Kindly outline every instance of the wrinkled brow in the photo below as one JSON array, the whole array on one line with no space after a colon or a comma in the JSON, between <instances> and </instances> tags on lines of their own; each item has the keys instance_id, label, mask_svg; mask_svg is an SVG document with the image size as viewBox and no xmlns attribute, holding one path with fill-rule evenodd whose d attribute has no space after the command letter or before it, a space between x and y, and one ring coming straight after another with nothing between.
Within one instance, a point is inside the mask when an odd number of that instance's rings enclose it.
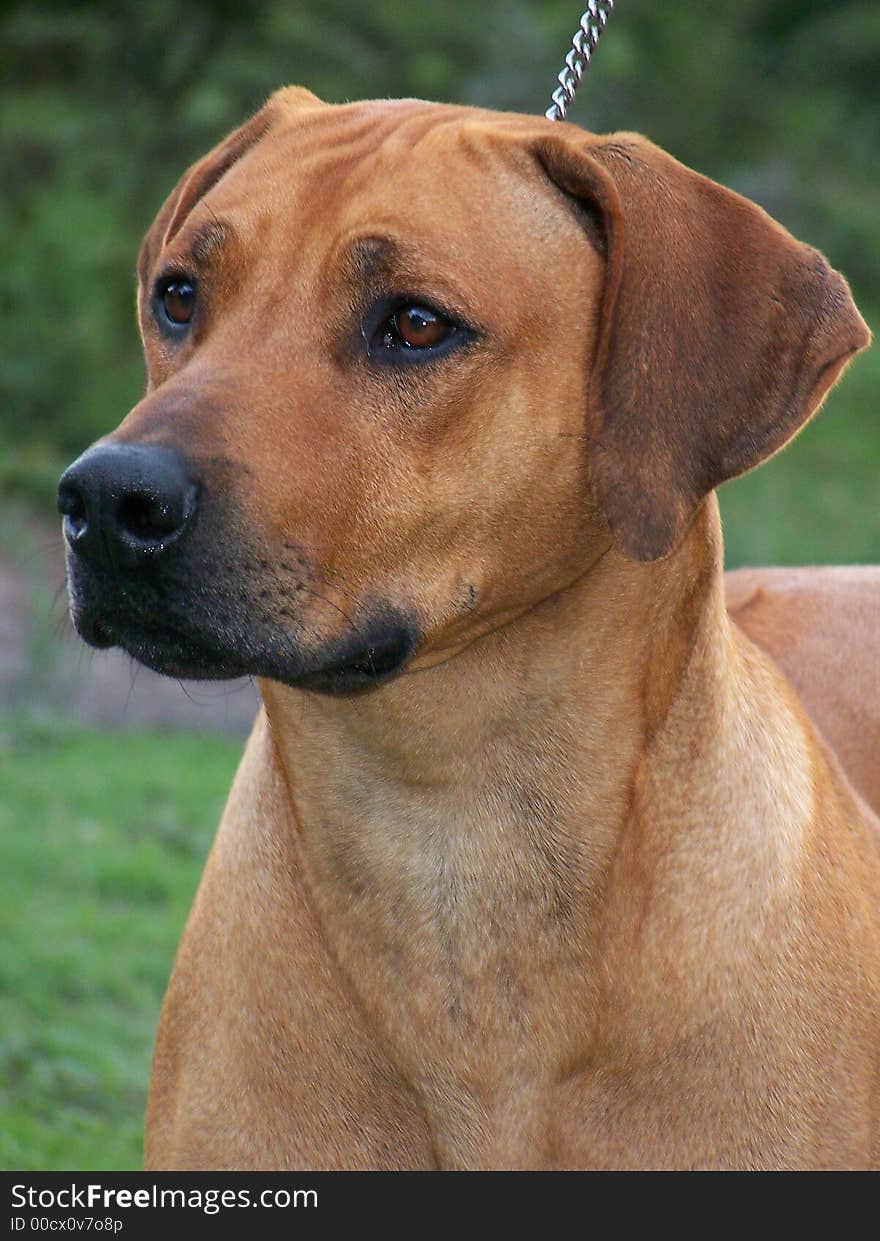
<instances>
[{"instance_id":1,"label":"wrinkled brow","mask_svg":"<svg viewBox=\"0 0 880 1241\"><path fill-rule=\"evenodd\" d=\"M188 235L187 244L190 254L197 265L204 265L224 245L229 236L230 230L229 225L215 217L203 221Z\"/></svg>"},{"instance_id":2,"label":"wrinkled brow","mask_svg":"<svg viewBox=\"0 0 880 1241\"><path fill-rule=\"evenodd\" d=\"M150 255L146 246L142 247L138 261L137 274L139 282L145 286L150 278L150 273L153 269L191 263L197 268L204 268L212 257L227 244L234 231L226 221L212 215L198 224L178 234L172 243L157 256Z\"/></svg>"},{"instance_id":3,"label":"wrinkled brow","mask_svg":"<svg viewBox=\"0 0 880 1241\"><path fill-rule=\"evenodd\" d=\"M343 262L343 268L347 276L366 284L394 273L401 264L402 252L400 244L388 237L376 236L369 236L356 239L347 246Z\"/></svg>"},{"instance_id":4,"label":"wrinkled brow","mask_svg":"<svg viewBox=\"0 0 880 1241\"><path fill-rule=\"evenodd\" d=\"M478 327L482 319L479 305L462 282L456 281L453 273L410 241L379 234L355 236L341 246L341 270L343 279L355 290L388 291L421 295L447 312L469 323L474 331L484 331Z\"/></svg>"}]
</instances>

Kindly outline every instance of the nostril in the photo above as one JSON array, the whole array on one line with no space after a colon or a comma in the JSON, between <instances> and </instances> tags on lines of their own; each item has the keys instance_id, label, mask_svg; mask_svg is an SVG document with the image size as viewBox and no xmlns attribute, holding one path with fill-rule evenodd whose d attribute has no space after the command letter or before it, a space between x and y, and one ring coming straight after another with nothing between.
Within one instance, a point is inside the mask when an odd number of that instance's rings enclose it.
<instances>
[{"instance_id":1,"label":"nostril","mask_svg":"<svg viewBox=\"0 0 880 1241\"><path fill-rule=\"evenodd\" d=\"M71 538L79 538L85 530L87 525L87 511L84 497L77 487L70 483L60 485L58 493L58 511L65 519L65 525Z\"/></svg>"},{"instance_id":2,"label":"nostril","mask_svg":"<svg viewBox=\"0 0 880 1241\"><path fill-rule=\"evenodd\" d=\"M145 495L132 494L124 496L119 504L116 516L119 529L141 541L151 540L166 534L175 527L176 523L169 523L166 518L167 509Z\"/></svg>"},{"instance_id":3,"label":"nostril","mask_svg":"<svg viewBox=\"0 0 880 1241\"><path fill-rule=\"evenodd\" d=\"M144 492L131 491L119 499L115 514L117 527L120 533L134 543L145 547L164 543L181 532L191 513L191 496L186 490L168 497Z\"/></svg>"}]
</instances>

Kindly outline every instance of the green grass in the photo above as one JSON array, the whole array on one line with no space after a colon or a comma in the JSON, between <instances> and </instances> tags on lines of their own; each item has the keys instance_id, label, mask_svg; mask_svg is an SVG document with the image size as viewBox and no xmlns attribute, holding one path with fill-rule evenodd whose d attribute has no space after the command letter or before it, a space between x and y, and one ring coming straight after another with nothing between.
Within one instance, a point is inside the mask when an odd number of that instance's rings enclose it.
<instances>
[{"instance_id":1,"label":"green grass","mask_svg":"<svg viewBox=\"0 0 880 1241\"><path fill-rule=\"evenodd\" d=\"M0 958L0 1167L27 1170L126 1170L142 1165L142 1128L155 1024L179 937L241 749L240 743L213 736L150 732L115 734L84 729L75 724L42 724L0 716L0 934L5 948Z\"/></svg>"}]
</instances>

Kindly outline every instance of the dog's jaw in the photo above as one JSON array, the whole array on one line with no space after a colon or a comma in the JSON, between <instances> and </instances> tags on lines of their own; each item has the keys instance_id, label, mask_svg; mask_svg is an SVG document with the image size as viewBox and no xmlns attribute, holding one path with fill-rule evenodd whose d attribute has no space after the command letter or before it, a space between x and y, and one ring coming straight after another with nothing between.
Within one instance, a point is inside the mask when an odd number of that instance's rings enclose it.
<instances>
[{"instance_id":1,"label":"dog's jaw","mask_svg":"<svg viewBox=\"0 0 880 1241\"><path fill-rule=\"evenodd\" d=\"M296 619L289 599L254 600L247 590L248 574L220 576L182 566L172 575L155 577L143 570L136 573L97 573L82 565L68 548L68 577L71 619L79 636L94 649L120 648L142 664L163 675L184 679L221 680L247 676L268 678L289 686L337 696L362 693L386 682L403 671L419 647L420 629L412 611L398 604L373 598L343 612L328 602L328 609L341 621L335 632L316 638L313 626ZM303 589L306 600L313 602L317 592ZM210 583L193 590L189 581ZM275 591L280 596L286 583L279 583Z\"/></svg>"}]
</instances>

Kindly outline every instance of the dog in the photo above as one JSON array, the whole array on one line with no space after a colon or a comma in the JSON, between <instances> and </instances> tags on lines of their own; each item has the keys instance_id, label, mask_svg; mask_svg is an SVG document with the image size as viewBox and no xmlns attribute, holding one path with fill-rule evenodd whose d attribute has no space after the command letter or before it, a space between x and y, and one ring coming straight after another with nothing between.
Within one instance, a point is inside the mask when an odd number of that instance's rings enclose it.
<instances>
[{"instance_id":1,"label":"dog","mask_svg":"<svg viewBox=\"0 0 880 1241\"><path fill-rule=\"evenodd\" d=\"M726 600L729 614L750 638L770 654L784 672L857 791L877 814L880 809L880 569L864 565L803 569L741 569L725 574Z\"/></svg>"},{"instance_id":2,"label":"dog","mask_svg":"<svg viewBox=\"0 0 880 1241\"><path fill-rule=\"evenodd\" d=\"M830 676L810 676L814 648L789 641L791 578L735 579L727 614L716 486L778 452L807 421L869 335L842 277L752 203L690 170L637 134L593 135L567 123L412 100L326 105L302 88L287 88L183 176L150 228L139 258L139 312L149 375L147 393L120 426L71 465L60 484L74 625L91 646L120 646L150 667L177 677L257 676L263 699L178 952L161 1016L148 1105L145 1163L152 1169L397 1169L864 1168L880 1166L880 822L841 765L849 763L876 802L877 705L865 708L869 740L829 706ZM848 755L839 759L772 655L789 650ZM880 596L878 575L865 577L854 610L866 618ZM812 589L831 612L845 588L825 578Z\"/></svg>"}]
</instances>

